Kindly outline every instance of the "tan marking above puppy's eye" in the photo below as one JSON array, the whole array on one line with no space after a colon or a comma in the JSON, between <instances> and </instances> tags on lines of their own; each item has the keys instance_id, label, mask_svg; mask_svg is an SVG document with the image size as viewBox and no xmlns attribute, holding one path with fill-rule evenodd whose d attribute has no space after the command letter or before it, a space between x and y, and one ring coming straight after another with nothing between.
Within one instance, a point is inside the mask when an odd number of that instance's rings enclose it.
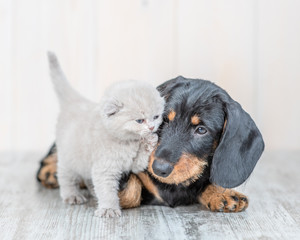
<instances>
[{"instance_id":1,"label":"tan marking above puppy's eye","mask_svg":"<svg viewBox=\"0 0 300 240\"><path fill-rule=\"evenodd\" d=\"M168 115L168 117L169 121L173 121L176 115L176 112L173 110L172 109Z\"/></svg>"},{"instance_id":2,"label":"tan marking above puppy's eye","mask_svg":"<svg viewBox=\"0 0 300 240\"><path fill-rule=\"evenodd\" d=\"M200 123L200 119L199 116L195 115L191 117L191 123L194 125L198 125Z\"/></svg>"}]
</instances>

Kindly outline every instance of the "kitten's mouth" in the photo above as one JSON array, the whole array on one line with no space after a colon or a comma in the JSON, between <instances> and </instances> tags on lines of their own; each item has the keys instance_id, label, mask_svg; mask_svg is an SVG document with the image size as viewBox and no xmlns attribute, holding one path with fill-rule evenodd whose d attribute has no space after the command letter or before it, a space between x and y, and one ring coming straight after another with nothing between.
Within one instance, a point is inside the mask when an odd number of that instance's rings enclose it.
<instances>
[{"instance_id":1,"label":"kitten's mouth","mask_svg":"<svg viewBox=\"0 0 300 240\"><path fill-rule=\"evenodd\" d=\"M156 133L152 131L146 131L148 132L143 132L139 135L141 135L141 137L145 138L150 135Z\"/></svg>"}]
</instances>

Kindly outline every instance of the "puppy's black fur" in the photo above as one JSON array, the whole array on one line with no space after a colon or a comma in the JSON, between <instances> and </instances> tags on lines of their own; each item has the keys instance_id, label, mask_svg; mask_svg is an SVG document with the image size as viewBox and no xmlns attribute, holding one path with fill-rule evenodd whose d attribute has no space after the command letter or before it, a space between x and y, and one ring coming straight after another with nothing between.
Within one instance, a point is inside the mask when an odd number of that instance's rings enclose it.
<instances>
[{"instance_id":1,"label":"puppy's black fur","mask_svg":"<svg viewBox=\"0 0 300 240\"><path fill-rule=\"evenodd\" d=\"M236 187L245 181L251 173L262 153L264 148L264 143L261 135L255 124L249 115L222 89L216 85L208 81L195 79L186 79L181 76L166 82L157 88L161 95L166 98L166 103L164 121L159 132L160 138L159 145L154 155L154 160L152 164L153 172L149 171L152 180L159 190L160 196L163 200L162 204L174 206L198 202L198 197L208 184L212 183L227 188ZM163 183L164 176L169 174L164 172L169 164L171 168L177 164L183 153L189 153L207 162L207 166L197 180L188 185L184 184L177 184ZM145 189L143 193L143 203L148 204L159 203L156 198ZM191 124L191 118L195 115L199 117L200 122L196 125ZM176 114L174 119L170 121L167 116L170 111L174 111Z\"/></svg>"}]
</instances>

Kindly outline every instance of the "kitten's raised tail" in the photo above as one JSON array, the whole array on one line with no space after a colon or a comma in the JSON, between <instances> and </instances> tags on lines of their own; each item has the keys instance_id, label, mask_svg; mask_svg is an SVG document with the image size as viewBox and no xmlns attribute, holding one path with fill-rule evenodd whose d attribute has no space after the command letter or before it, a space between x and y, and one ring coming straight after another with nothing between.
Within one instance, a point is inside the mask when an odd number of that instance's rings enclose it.
<instances>
[{"instance_id":1,"label":"kitten's raised tail","mask_svg":"<svg viewBox=\"0 0 300 240\"><path fill-rule=\"evenodd\" d=\"M62 105L77 102L84 99L77 91L73 89L67 80L61 68L58 60L56 56L53 52L48 51L48 58L50 71L50 75L57 95L60 103Z\"/></svg>"}]
</instances>

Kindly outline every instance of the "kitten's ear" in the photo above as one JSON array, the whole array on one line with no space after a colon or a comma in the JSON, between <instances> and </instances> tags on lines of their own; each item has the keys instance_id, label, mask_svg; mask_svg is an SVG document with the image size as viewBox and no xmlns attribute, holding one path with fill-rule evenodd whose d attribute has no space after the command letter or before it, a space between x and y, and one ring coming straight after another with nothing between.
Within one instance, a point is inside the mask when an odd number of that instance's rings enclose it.
<instances>
[{"instance_id":1,"label":"kitten's ear","mask_svg":"<svg viewBox=\"0 0 300 240\"><path fill-rule=\"evenodd\" d=\"M116 114L117 113L123 108L124 104L121 102L115 99L108 99L104 102L103 107L103 111L105 115L105 116L110 117Z\"/></svg>"}]
</instances>

